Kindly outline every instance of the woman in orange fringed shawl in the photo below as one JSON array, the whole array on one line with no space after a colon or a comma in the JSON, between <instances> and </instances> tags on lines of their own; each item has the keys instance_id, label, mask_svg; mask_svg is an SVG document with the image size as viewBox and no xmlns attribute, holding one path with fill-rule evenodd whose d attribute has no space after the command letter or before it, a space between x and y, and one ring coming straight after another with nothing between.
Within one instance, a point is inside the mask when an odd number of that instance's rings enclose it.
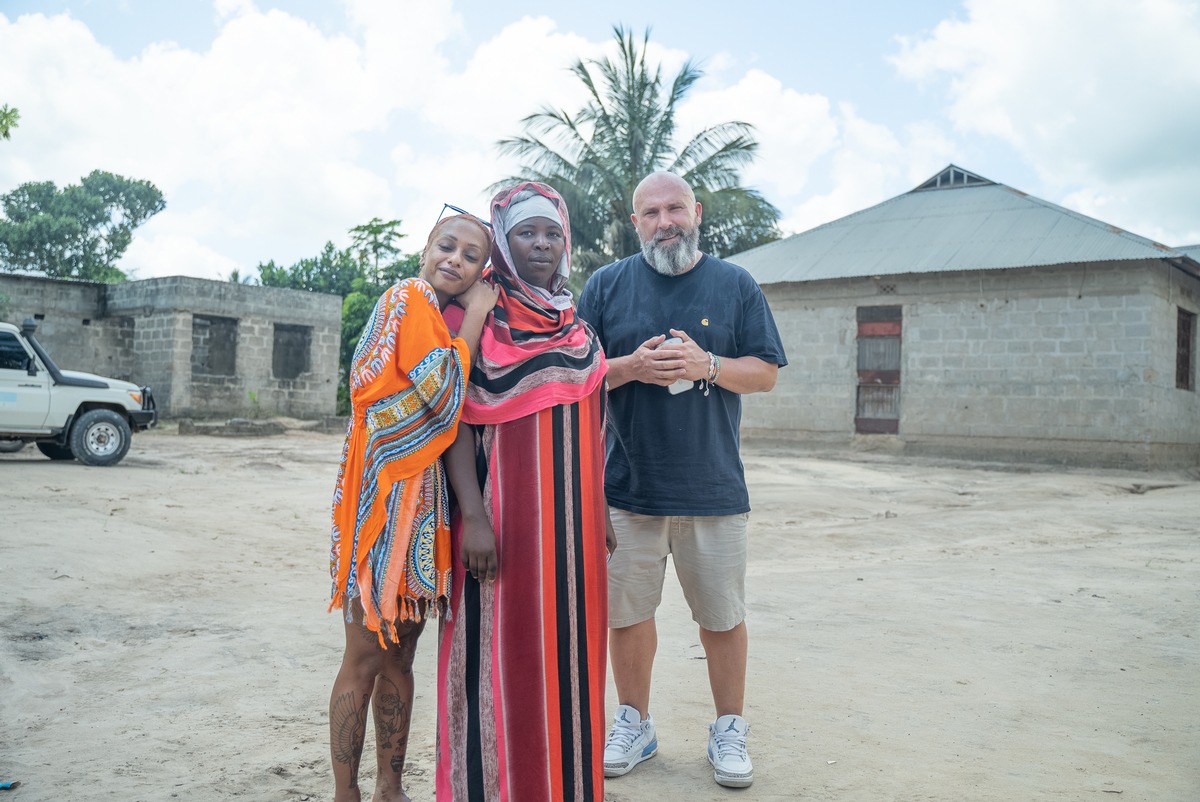
<instances>
[{"instance_id":1,"label":"woman in orange fringed shawl","mask_svg":"<svg viewBox=\"0 0 1200 802\"><path fill-rule=\"evenodd\" d=\"M566 285L570 255L569 213L557 192L543 184L526 182L498 194L492 203L493 244L491 276L501 292L471 371L460 434L445 459L459 505L452 526L454 565L466 569L454 583L450 614L440 620L437 794L438 802L554 802L603 799L603 752L606 724L604 700L607 626L607 549L611 548L603 484L606 363L594 332L577 317Z\"/></svg>"},{"instance_id":2,"label":"woman in orange fringed shawl","mask_svg":"<svg viewBox=\"0 0 1200 802\"><path fill-rule=\"evenodd\" d=\"M456 436L472 352L477 349L483 323L496 301L496 291L479 280L492 244L487 225L466 214L439 220L421 255L420 278L402 280L382 293L355 349L349 377L352 412L334 493L330 567L333 583L331 608L344 611L346 647L330 699L330 744L335 783L335 800L359 800L358 777L369 702L374 707L378 768L376 798L407 799L401 785L413 696L412 661L425 614L447 604L451 564L446 480L440 457ZM454 337L442 316L449 308L457 311ZM448 306L453 299L466 308Z\"/></svg>"}]
</instances>

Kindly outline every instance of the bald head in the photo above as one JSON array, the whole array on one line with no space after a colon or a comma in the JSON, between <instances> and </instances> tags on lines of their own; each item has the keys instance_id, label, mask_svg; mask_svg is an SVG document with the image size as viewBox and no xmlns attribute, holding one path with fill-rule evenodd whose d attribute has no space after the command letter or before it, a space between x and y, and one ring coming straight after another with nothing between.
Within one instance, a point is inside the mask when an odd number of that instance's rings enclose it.
<instances>
[{"instance_id":1,"label":"bald head","mask_svg":"<svg viewBox=\"0 0 1200 802\"><path fill-rule=\"evenodd\" d=\"M639 199L649 194L671 193L680 192L689 206L695 204L695 195L689 184L676 174L664 171L657 171L646 176L637 186L634 191L632 200L635 215L639 212Z\"/></svg>"}]
</instances>

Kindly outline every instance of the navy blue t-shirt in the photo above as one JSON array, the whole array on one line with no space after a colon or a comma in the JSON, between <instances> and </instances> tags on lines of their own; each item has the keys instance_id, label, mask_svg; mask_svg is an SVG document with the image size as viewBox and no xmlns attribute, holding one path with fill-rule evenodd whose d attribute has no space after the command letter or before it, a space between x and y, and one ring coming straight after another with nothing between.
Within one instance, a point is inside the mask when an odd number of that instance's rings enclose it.
<instances>
[{"instance_id":1,"label":"navy blue t-shirt","mask_svg":"<svg viewBox=\"0 0 1200 802\"><path fill-rule=\"evenodd\" d=\"M610 506L645 515L717 516L748 512L749 502L739 450L740 396L715 385L705 397L699 382L690 390L673 395L666 388L633 380L609 392L605 489ZM671 278L657 273L638 254L599 269L589 279L579 299L578 314L595 329L609 358L628 356L650 337L682 329L704 349L722 357L752 356L783 367L787 362L777 328L761 289L745 269L705 254L689 272Z\"/></svg>"}]
</instances>

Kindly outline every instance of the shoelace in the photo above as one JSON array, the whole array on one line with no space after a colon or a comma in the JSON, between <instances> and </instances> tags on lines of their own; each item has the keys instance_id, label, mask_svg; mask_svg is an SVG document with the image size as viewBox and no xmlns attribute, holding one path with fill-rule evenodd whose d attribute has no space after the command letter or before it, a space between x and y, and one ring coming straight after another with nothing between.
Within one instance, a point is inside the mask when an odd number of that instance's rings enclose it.
<instances>
[{"instance_id":1,"label":"shoelace","mask_svg":"<svg viewBox=\"0 0 1200 802\"><path fill-rule=\"evenodd\" d=\"M622 752L628 751L634 742L641 734L641 727L617 722L610 732L607 741L606 746L618 746Z\"/></svg>"},{"instance_id":2,"label":"shoelace","mask_svg":"<svg viewBox=\"0 0 1200 802\"><path fill-rule=\"evenodd\" d=\"M731 756L739 758L748 758L748 754L745 735L735 733L731 734L722 732L714 734L714 739L718 755L722 758Z\"/></svg>"}]
</instances>

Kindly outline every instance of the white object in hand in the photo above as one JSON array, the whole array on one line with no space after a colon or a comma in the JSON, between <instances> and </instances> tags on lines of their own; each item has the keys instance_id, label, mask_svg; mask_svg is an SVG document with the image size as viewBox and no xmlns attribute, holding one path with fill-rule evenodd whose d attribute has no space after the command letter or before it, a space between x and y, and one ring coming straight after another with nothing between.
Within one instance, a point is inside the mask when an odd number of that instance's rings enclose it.
<instances>
[{"instance_id":1,"label":"white object in hand","mask_svg":"<svg viewBox=\"0 0 1200 802\"><path fill-rule=\"evenodd\" d=\"M667 387L668 391L674 395L694 388L694 381L680 378ZM682 344L682 339L678 337L670 337L660 344L660 348L667 345L673 345Z\"/></svg>"}]
</instances>

